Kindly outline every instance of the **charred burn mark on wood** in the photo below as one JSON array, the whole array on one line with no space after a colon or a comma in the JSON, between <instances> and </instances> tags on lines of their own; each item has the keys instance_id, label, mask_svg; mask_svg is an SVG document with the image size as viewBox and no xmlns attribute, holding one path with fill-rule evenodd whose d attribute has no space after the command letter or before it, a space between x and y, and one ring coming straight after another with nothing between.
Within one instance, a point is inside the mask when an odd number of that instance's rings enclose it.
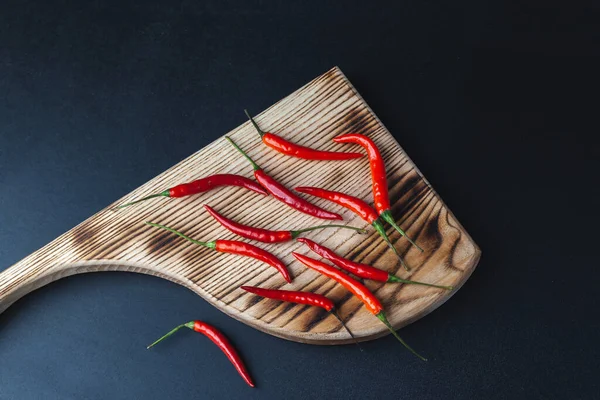
<instances>
[{"instance_id":1,"label":"charred burn mark on wood","mask_svg":"<svg viewBox=\"0 0 600 400\"><path fill-rule=\"evenodd\" d=\"M386 243L382 241L380 243L380 236L376 234L370 237L368 242L363 242L363 247L358 247L353 251L343 257L351 260L364 263L366 258L368 257L372 259L371 263L376 263L380 258L384 257L387 252L391 251ZM366 248L374 244L377 241L377 245L372 250L365 253Z\"/></svg>"},{"instance_id":2,"label":"charred burn mark on wood","mask_svg":"<svg viewBox=\"0 0 600 400\"><path fill-rule=\"evenodd\" d=\"M369 129L365 129L370 123L374 121L373 116L365 109L358 108L349 112L348 112L341 122L340 127L341 130L347 133L356 132L364 134L368 133Z\"/></svg>"},{"instance_id":3,"label":"charred burn mark on wood","mask_svg":"<svg viewBox=\"0 0 600 400\"><path fill-rule=\"evenodd\" d=\"M403 205L403 207L399 208L399 212L406 213L411 209L416 208L421 201L423 197L428 195L432 189L426 185L418 185L414 188L413 188L410 195Z\"/></svg>"},{"instance_id":4,"label":"charred burn mark on wood","mask_svg":"<svg viewBox=\"0 0 600 400\"><path fill-rule=\"evenodd\" d=\"M336 184L334 183L340 182L340 179L344 176L344 172L340 169L336 169L333 173L327 176L324 184L323 187L332 187Z\"/></svg>"},{"instance_id":5,"label":"charred burn mark on wood","mask_svg":"<svg viewBox=\"0 0 600 400\"><path fill-rule=\"evenodd\" d=\"M282 325L281 326L282 328L286 326L297 319L301 319L301 317L305 312L316 311L317 311L318 307L302 304L295 304L296 307L291 308L290 311L297 307L297 311L293 314L289 316L289 320L287 321ZM281 313L275 318L278 318L284 314L285 313Z\"/></svg>"},{"instance_id":6,"label":"charred burn mark on wood","mask_svg":"<svg viewBox=\"0 0 600 400\"><path fill-rule=\"evenodd\" d=\"M402 184L398 191L397 192L394 197L398 199L401 199L406 195L417 185L421 182L423 182L421 178L418 174L417 175L416 173L411 176L407 177L406 182Z\"/></svg>"},{"instance_id":7,"label":"charred burn mark on wood","mask_svg":"<svg viewBox=\"0 0 600 400\"><path fill-rule=\"evenodd\" d=\"M308 332L315 328L316 326L329 316L329 313L325 310L320 308L316 310L314 318L304 326L303 332Z\"/></svg>"},{"instance_id":8,"label":"charred burn mark on wood","mask_svg":"<svg viewBox=\"0 0 600 400\"><path fill-rule=\"evenodd\" d=\"M327 81L339 78L338 76L339 74L338 69L334 67L322 75L323 81Z\"/></svg>"},{"instance_id":9,"label":"charred burn mark on wood","mask_svg":"<svg viewBox=\"0 0 600 400\"><path fill-rule=\"evenodd\" d=\"M75 246L80 246L88 242L93 240L97 235L100 227L94 226L96 227L88 226L91 224L84 223L77 227L72 230L72 239Z\"/></svg>"},{"instance_id":10,"label":"charred burn mark on wood","mask_svg":"<svg viewBox=\"0 0 600 400\"><path fill-rule=\"evenodd\" d=\"M263 297L253 294L251 294L251 298L247 303L247 307L243 310L244 312L256 305L264 299Z\"/></svg>"},{"instance_id":11,"label":"charred burn mark on wood","mask_svg":"<svg viewBox=\"0 0 600 400\"><path fill-rule=\"evenodd\" d=\"M335 301L336 309L337 307L338 312L345 306L347 302L352 300L354 296L353 295L353 294L347 291L345 291L344 295ZM349 316L351 316L351 313L341 314L340 316L344 315Z\"/></svg>"},{"instance_id":12,"label":"charred burn mark on wood","mask_svg":"<svg viewBox=\"0 0 600 400\"><path fill-rule=\"evenodd\" d=\"M164 248L171 247L175 242L178 238L173 234L165 231L166 232L161 232L151 239L147 245L147 249L149 253L154 253L159 251Z\"/></svg>"},{"instance_id":13,"label":"charred burn mark on wood","mask_svg":"<svg viewBox=\"0 0 600 400\"><path fill-rule=\"evenodd\" d=\"M436 249L443 240L442 235L439 230L439 220L438 222L439 214L434 217L429 219L425 225L422 232L423 236L426 241L434 241Z\"/></svg>"},{"instance_id":14,"label":"charred burn mark on wood","mask_svg":"<svg viewBox=\"0 0 600 400\"><path fill-rule=\"evenodd\" d=\"M280 274L279 271L268 276L262 280L252 285L260 287L265 283L273 278L273 276ZM286 281L279 286L277 287L272 287L272 289L280 289L288 283ZM288 271L289 273L293 280L294 278L294 276L288 266Z\"/></svg>"},{"instance_id":15,"label":"charred burn mark on wood","mask_svg":"<svg viewBox=\"0 0 600 400\"><path fill-rule=\"evenodd\" d=\"M263 318L271 312L275 310L276 308L280 306L280 303L274 302L268 302L270 305L262 309L263 313L260 315L256 317L256 319L263 320ZM264 321L270 323L273 322L271 321L273 320L269 321Z\"/></svg>"},{"instance_id":16,"label":"charred burn mark on wood","mask_svg":"<svg viewBox=\"0 0 600 400\"><path fill-rule=\"evenodd\" d=\"M267 321L268 320L265 320L266 322L271 323L282 315L287 313L299 304L295 303L287 302L284 302L273 300L273 307L266 313L261 316L261 320L263 318L271 312L275 310L280 307L283 308L273 316Z\"/></svg>"}]
</instances>

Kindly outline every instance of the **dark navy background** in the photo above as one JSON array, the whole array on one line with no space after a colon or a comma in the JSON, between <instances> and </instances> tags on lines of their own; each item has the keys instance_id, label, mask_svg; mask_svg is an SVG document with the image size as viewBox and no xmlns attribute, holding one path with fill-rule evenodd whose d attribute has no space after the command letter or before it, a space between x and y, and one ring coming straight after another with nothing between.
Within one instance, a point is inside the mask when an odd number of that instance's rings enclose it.
<instances>
[{"instance_id":1,"label":"dark navy background","mask_svg":"<svg viewBox=\"0 0 600 400\"><path fill-rule=\"evenodd\" d=\"M598 289L600 275L598 261L598 135L599 7L557 9L544 2L439 2L405 0L384 5L373 2L119 1L55 1L3 0L0 9L0 270L8 267L131 190L245 121L243 107L257 113L336 64L343 70L483 249L483 258L473 276L454 297L434 313L401 331L406 340L431 360L422 364L390 337L365 344L362 354L354 346L322 347L298 344L271 337L230 319L188 290L157 278L125 273L97 273L66 278L28 295L0 315L0 399L224 399L393 398L416 399L599 398ZM144 347L171 327L193 318L218 325L240 349L258 385L248 389L224 356L206 339L187 330L149 352Z\"/></svg>"}]
</instances>

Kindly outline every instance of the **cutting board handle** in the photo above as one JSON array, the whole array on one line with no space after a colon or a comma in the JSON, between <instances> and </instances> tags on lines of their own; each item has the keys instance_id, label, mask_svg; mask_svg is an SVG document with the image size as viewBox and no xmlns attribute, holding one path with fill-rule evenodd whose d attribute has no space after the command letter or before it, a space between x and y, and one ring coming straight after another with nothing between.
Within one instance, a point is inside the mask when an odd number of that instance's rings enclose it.
<instances>
[{"instance_id":1,"label":"cutting board handle","mask_svg":"<svg viewBox=\"0 0 600 400\"><path fill-rule=\"evenodd\" d=\"M49 261L42 266L38 263L33 262L25 266L23 261L0 273L0 313L4 312L8 307L24 296L54 281L68 276L90 272L107 271L118 271L142 273L163 278L190 289L196 291L191 282L184 277L165 273L157 266L151 264L147 265L129 261L101 260L62 263Z\"/></svg>"},{"instance_id":2,"label":"cutting board handle","mask_svg":"<svg viewBox=\"0 0 600 400\"><path fill-rule=\"evenodd\" d=\"M51 264L51 260L29 260L29 257L0 273L0 313L7 309L13 303L28 293L53 281L69 274L61 274L53 268L48 268Z\"/></svg>"}]
</instances>

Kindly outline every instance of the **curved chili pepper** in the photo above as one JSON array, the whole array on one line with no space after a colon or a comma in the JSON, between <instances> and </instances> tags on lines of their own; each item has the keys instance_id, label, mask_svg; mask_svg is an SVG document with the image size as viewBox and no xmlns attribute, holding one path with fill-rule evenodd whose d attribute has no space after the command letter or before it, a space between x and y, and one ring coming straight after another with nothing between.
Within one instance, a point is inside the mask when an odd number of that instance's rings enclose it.
<instances>
[{"instance_id":1,"label":"curved chili pepper","mask_svg":"<svg viewBox=\"0 0 600 400\"><path fill-rule=\"evenodd\" d=\"M337 219L340 220L343 218L339 215L325 210L299 197L267 174L230 138L226 136L226 138L252 165L254 169L254 174L257 181L272 195L278 200L299 211L319 218L331 220Z\"/></svg>"},{"instance_id":2,"label":"curved chili pepper","mask_svg":"<svg viewBox=\"0 0 600 400\"><path fill-rule=\"evenodd\" d=\"M229 341L225 335L213 326L201 321L191 321L178 326L163 336L147 347L149 349L166 338L172 335L180 329L184 327L188 328L205 335L215 344L220 348L230 361L247 384L252 387L256 387L255 386L241 358L233 346Z\"/></svg>"},{"instance_id":3,"label":"curved chili pepper","mask_svg":"<svg viewBox=\"0 0 600 400\"><path fill-rule=\"evenodd\" d=\"M209 242L204 242L193 239L174 229L166 226L150 222L146 222L148 225L167 230L195 244L213 249L219 252L230 253L253 258L266 263L278 270L287 282L291 284L291 277L284 263L272 254L267 251L245 242L230 240L217 240Z\"/></svg>"},{"instance_id":4,"label":"curved chili pepper","mask_svg":"<svg viewBox=\"0 0 600 400\"><path fill-rule=\"evenodd\" d=\"M253 227L241 224L225 217L207 205L204 205L205 209L210 213L212 217L228 230L242 237L267 243L276 243L289 241L294 239L302 233L318 229L333 228L341 228L350 229L363 233L367 232L363 229L350 226L333 224L316 226L292 231L276 231Z\"/></svg>"},{"instance_id":5,"label":"curved chili pepper","mask_svg":"<svg viewBox=\"0 0 600 400\"><path fill-rule=\"evenodd\" d=\"M305 244L314 252L324 258L332 262L340 268L352 273L356 276L361 278L383 282L388 282L410 284L421 285L449 290L453 290L453 286L443 286L416 281L408 280L392 275L387 272L366 264L358 263L339 256L334 251L311 240L306 238L298 238L297 241Z\"/></svg>"},{"instance_id":6,"label":"curved chili pepper","mask_svg":"<svg viewBox=\"0 0 600 400\"><path fill-rule=\"evenodd\" d=\"M241 286L241 289L259 296L271 299L319 307L324 309L338 319L338 320L348 333L356 344L359 345L355 337L345 324L338 314L333 301L325 296L319 294L301 291L292 291L284 290L266 289L258 287L246 286Z\"/></svg>"},{"instance_id":7,"label":"curved chili pepper","mask_svg":"<svg viewBox=\"0 0 600 400\"><path fill-rule=\"evenodd\" d=\"M262 131L254 120L245 109L244 111L247 116L261 137L264 144L273 149L283 154L299 158L313 160L345 160L359 158L364 156L360 153L332 152L333 151L322 151L299 145L288 141L279 136L272 133Z\"/></svg>"},{"instance_id":8,"label":"curved chili pepper","mask_svg":"<svg viewBox=\"0 0 600 400\"><path fill-rule=\"evenodd\" d=\"M407 270L410 270L404 262L401 256L395 247L391 242L388 236L384 226L376 211L372 207L362 200L356 197L340 192L332 191L320 188L312 187L295 187L296 191L332 201L333 202L350 210L361 217L362 219L371 224L397 256L402 266Z\"/></svg>"},{"instance_id":9,"label":"curved chili pepper","mask_svg":"<svg viewBox=\"0 0 600 400\"><path fill-rule=\"evenodd\" d=\"M424 250L416 244L396 223L390 211L391 208L389 198L385 166L384 161L375 143L369 138L364 135L356 133L352 133L335 137L333 141L339 143L352 143L361 145L367 152L370 163L372 182L372 187L375 207L380 216L391 225L414 246L422 252Z\"/></svg>"},{"instance_id":10,"label":"curved chili pepper","mask_svg":"<svg viewBox=\"0 0 600 400\"><path fill-rule=\"evenodd\" d=\"M406 348L423 361L428 361L420 355L405 342L397 333L393 328L385 316L384 309L381 303L376 297L366 286L347 275L336 268L319 261L298 253L292 252L294 257L306 266L338 282L362 301L366 308L380 320L383 322L390 331Z\"/></svg>"},{"instance_id":11,"label":"curved chili pepper","mask_svg":"<svg viewBox=\"0 0 600 400\"><path fill-rule=\"evenodd\" d=\"M205 177L191 182L178 185L159 193L153 194L137 200L115 207L120 209L149 199L159 197L166 197L177 198L205 192L217 187L224 186L239 186L256 192L263 195L269 194L257 183L243 176L232 174L217 174L211 176Z\"/></svg>"},{"instance_id":12,"label":"curved chili pepper","mask_svg":"<svg viewBox=\"0 0 600 400\"><path fill-rule=\"evenodd\" d=\"M333 191L315 187L297 187L293 190L306 194L329 200L352 211L370 224L372 224L377 221L379 217L375 210L365 202L358 198L341 192Z\"/></svg>"}]
</instances>

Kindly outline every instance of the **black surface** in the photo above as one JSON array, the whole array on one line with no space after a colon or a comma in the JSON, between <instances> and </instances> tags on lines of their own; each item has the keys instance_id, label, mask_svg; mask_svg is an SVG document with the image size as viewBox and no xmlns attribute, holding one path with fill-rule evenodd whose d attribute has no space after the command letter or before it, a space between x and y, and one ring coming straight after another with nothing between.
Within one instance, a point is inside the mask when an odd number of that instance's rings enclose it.
<instances>
[{"instance_id":1,"label":"black surface","mask_svg":"<svg viewBox=\"0 0 600 400\"><path fill-rule=\"evenodd\" d=\"M402 336L431 360L422 364L389 337L365 344L363 354L353 346L325 347L302 345L271 337L228 318L188 290L157 278L123 273L91 274L66 278L25 297L0 316L0 399L379 398L431 399L450 398L599 398L598 286L598 176L594 168L599 156L598 139L599 8L561 9L538 3L401 1L385 6L364 2L280 2L125 2L113 7L102 2L4 0L0 5L0 266L6 268L118 198L244 121L243 107L258 112L335 65L340 66L484 250L482 261L470 280L448 303L427 317L402 330ZM206 339L187 331L149 352L144 346L171 327L197 317L219 326L238 345L259 387L247 388L221 353Z\"/></svg>"}]
</instances>

